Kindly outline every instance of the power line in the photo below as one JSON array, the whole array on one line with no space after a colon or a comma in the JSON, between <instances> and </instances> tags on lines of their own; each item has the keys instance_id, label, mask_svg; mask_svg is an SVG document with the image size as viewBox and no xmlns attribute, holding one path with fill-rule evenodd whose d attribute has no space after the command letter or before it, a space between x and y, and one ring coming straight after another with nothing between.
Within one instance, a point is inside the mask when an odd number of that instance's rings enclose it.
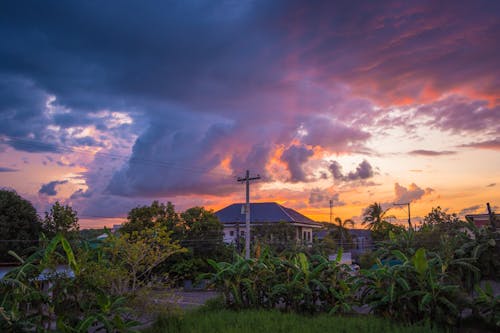
<instances>
[{"instance_id":1,"label":"power line","mask_svg":"<svg viewBox=\"0 0 500 333\"><path fill-rule=\"evenodd\" d=\"M37 140L31 140L5 135L1 136L8 138L8 142L12 141L27 147L39 148L44 147L51 153L69 153L88 154L94 156L102 156L114 159L118 159L126 161L130 163L136 163L161 167L178 169L194 173L208 174L226 179L234 179L235 176L203 168L198 168L182 166L178 165L184 163L181 161L164 161L150 159L140 158L129 156L113 153L102 152L100 151L97 152L86 149L56 144L45 143Z\"/></svg>"}]
</instances>

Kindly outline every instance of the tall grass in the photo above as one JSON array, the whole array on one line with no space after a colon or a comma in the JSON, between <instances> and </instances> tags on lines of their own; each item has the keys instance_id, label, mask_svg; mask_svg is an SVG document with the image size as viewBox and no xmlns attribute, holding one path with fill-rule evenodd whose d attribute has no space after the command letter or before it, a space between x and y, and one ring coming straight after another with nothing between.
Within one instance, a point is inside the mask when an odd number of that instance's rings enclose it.
<instances>
[{"instance_id":1,"label":"tall grass","mask_svg":"<svg viewBox=\"0 0 500 333\"><path fill-rule=\"evenodd\" d=\"M238 312L226 310L218 311L201 311L189 312L180 316L162 317L157 320L152 327L143 332L148 333L208 333L212 332L223 333L247 333L262 332L285 333L307 333L318 332L322 333L333 332L351 332L360 333L364 332L403 333L414 333L441 332L426 326L405 326L397 325L386 320L369 316L355 317L343 317L323 315L313 316L306 316L289 313L282 313L278 311L250 310Z\"/></svg>"}]
</instances>

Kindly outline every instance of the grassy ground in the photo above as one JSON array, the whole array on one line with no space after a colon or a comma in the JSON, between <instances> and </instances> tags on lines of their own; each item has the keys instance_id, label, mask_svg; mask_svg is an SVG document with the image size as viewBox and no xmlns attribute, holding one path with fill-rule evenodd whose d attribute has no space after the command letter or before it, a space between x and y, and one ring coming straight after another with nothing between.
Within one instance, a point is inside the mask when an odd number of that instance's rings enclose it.
<instances>
[{"instance_id":1,"label":"grassy ground","mask_svg":"<svg viewBox=\"0 0 500 333\"><path fill-rule=\"evenodd\" d=\"M225 310L210 310L208 311L199 311L187 312L180 316L164 317L158 319L153 326L143 332L148 333L197 333L201 332L208 333L212 332L223 333L246 333L261 332L284 333L307 333L318 332L322 333L333 332L352 332L356 333L371 332L395 333L400 332L408 333L441 332L436 329L432 330L430 327L418 326L404 327L379 318L369 316L349 317L342 317L323 315L308 317L295 314L286 314L275 311L245 311L237 312Z\"/></svg>"}]
</instances>

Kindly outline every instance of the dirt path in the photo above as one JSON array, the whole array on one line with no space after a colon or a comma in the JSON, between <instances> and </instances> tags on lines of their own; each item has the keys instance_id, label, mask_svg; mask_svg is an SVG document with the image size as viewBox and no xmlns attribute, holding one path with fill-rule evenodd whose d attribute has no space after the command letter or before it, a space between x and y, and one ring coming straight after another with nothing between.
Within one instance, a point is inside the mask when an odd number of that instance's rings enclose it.
<instances>
[{"instance_id":1,"label":"dirt path","mask_svg":"<svg viewBox=\"0 0 500 333\"><path fill-rule=\"evenodd\" d=\"M167 299L168 304L177 305L183 309L191 309L203 305L208 300L216 298L220 293L213 291L189 291L189 292L181 290L174 290L171 297Z\"/></svg>"}]
</instances>

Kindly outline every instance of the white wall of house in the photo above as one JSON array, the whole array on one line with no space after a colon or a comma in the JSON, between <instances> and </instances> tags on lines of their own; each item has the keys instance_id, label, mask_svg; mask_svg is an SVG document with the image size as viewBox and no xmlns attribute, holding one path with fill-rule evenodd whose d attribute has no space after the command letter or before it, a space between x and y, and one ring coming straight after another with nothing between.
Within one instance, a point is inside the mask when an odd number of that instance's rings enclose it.
<instances>
[{"instance_id":1,"label":"white wall of house","mask_svg":"<svg viewBox=\"0 0 500 333\"><path fill-rule=\"evenodd\" d=\"M313 239L312 238L312 228L308 227L301 227L301 237L300 239L302 242L307 244L312 243Z\"/></svg>"},{"instance_id":2,"label":"white wall of house","mask_svg":"<svg viewBox=\"0 0 500 333\"><path fill-rule=\"evenodd\" d=\"M230 244L228 243L232 243L236 242L237 234L237 228L233 226L229 227L230 226L224 226L224 242ZM245 235L245 225L243 224L244 225L240 225L240 236L244 237Z\"/></svg>"},{"instance_id":3,"label":"white wall of house","mask_svg":"<svg viewBox=\"0 0 500 333\"><path fill-rule=\"evenodd\" d=\"M297 240L308 244L312 243L313 239L312 232L313 227L306 227L296 226L297 236ZM224 226L224 242L229 244L236 242L237 232L237 228L234 226ZM245 237L245 224L241 224L239 228L240 236Z\"/></svg>"}]
</instances>

